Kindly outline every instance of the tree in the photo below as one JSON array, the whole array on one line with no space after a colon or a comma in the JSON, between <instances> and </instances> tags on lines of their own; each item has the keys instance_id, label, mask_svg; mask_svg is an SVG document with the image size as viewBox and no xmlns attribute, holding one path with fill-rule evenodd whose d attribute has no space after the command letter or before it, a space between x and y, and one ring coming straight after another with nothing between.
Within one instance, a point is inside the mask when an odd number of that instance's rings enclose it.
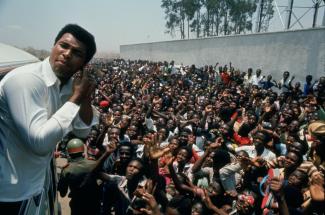
<instances>
[{"instance_id":1,"label":"tree","mask_svg":"<svg viewBox=\"0 0 325 215\"><path fill-rule=\"evenodd\" d=\"M195 32L197 38L201 36L210 36L222 34L224 35L245 33L252 30L252 18L257 8L258 0L162 0L162 4L161 6L165 11L167 33L169 33L174 37L176 28L179 28L181 40L185 38L185 27L187 24L187 38L190 38L190 32ZM273 17L274 11L272 2L274 0L263 0L263 6L261 16L261 31L267 31L270 21Z\"/></svg>"},{"instance_id":2,"label":"tree","mask_svg":"<svg viewBox=\"0 0 325 215\"><path fill-rule=\"evenodd\" d=\"M270 20L272 19L274 15L274 11L273 0L264 0L262 13L261 16L262 16L261 23L261 28L260 28L262 32L267 32L269 27Z\"/></svg>"},{"instance_id":3,"label":"tree","mask_svg":"<svg viewBox=\"0 0 325 215\"><path fill-rule=\"evenodd\" d=\"M222 30L224 35L228 35L230 33L229 26L229 12L230 2L226 0L221 0L220 3L220 14L223 19L223 26L221 30L221 32Z\"/></svg>"},{"instance_id":4,"label":"tree","mask_svg":"<svg viewBox=\"0 0 325 215\"><path fill-rule=\"evenodd\" d=\"M189 39L190 26L190 22L194 17L196 12L200 6L200 2L196 0L182 0L181 3L182 3L181 7L184 9L184 13L186 17L187 23L187 36Z\"/></svg>"},{"instance_id":5,"label":"tree","mask_svg":"<svg viewBox=\"0 0 325 215\"><path fill-rule=\"evenodd\" d=\"M192 32L196 32L196 37L198 38L200 37L201 29L201 12L202 4L202 0L193 0L194 4L195 11L194 16L190 25L191 31Z\"/></svg>"},{"instance_id":6,"label":"tree","mask_svg":"<svg viewBox=\"0 0 325 215\"><path fill-rule=\"evenodd\" d=\"M166 23L166 29L167 27L166 33L170 33L173 38L175 35L175 29L180 23L180 17L178 13L177 6L177 1L173 0L162 0L162 4L161 7L165 9L165 11L166 17L165 15Z\"/></svg>"},{"instance_id":7,"label":"tree","mask_svg":"<svg viewBox=\"0 0 325 215\"><path fill-rule=\"evenodd\" d=\"M252 30L252 20L250 19L256 9L256 5L254 1L240 0L233 0L229 1L229 14L231 21L232 25L231 28L231 32L235 34L245 33L247 29L248 30Z\"/></svg>"},{"instance_id":8,"label":"tree","mask_svg":"<svg viewBox=\"0 0 325 215\"><path fill-rule=\"evenodd\" d=\"M161 7L165 9L165 13L167 33L170 33L173 37L175 34L175 27L179 27L181 39L185 39L185 21L187 24L187 36L189 39L190 35L190 29L194 22L190 23L194 18L196 12L198 12L200 5L200 0L162 0L162 4Z\"/></svg>"}]
</instances>

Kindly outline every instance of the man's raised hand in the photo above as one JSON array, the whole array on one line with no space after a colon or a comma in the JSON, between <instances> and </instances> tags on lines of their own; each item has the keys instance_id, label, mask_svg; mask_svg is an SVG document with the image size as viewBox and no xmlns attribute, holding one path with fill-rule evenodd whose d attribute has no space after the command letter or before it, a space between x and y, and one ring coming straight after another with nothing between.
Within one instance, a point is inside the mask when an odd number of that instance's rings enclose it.
<instances>
[{"instance_id":1,"label":"man's raised hand","mask_svg":"<svg viewBox=\"0 0 325 215\"><path fill-rule=\"evenodd\" d=\"M90 102L91 100L91 96L95 89L95 87L96 85L94 80L89 76L89 72L87 70L83 70L81 76L74 79L73 84L73 93L69 100L70 101L79 105L80 104L86 102Z\"/></svg>"}]
</instances>

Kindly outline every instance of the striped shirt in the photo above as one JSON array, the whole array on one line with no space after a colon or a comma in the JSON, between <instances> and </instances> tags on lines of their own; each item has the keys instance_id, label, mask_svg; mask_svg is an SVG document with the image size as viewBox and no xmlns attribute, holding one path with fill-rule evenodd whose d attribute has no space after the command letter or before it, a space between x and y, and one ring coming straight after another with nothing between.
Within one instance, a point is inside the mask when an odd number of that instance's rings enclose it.
<instances>
[{"instance_id":1,"label":"striped shirt","mask_svg":"<svg viewBox=\"0 0 325 215\"><path fill-rule=\"evenodd\" d=\"M317 172L318 174L318 170L316 166L310 161L304 161L296 168L299 170L309 175L309 180L310 182L312 178ZM284 156L280 156L270 161L267 161L267 164L268 168L284 168L284 164L283 159L285 158Z\"/></svg>"}]
</instances>

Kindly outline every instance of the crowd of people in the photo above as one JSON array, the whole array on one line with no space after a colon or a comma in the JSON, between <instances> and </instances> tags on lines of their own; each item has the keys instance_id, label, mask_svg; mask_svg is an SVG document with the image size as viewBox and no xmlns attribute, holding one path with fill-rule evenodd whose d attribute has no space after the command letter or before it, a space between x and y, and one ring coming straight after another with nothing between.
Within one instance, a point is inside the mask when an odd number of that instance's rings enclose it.
<instances>
[{"instance_id":1,"label":"crowd of people","mask_svg":"<svg viewBox=\"0 0 325 215\"><path fill-rule=\"evenodd\" d=\"M17 68L9 72L0 82L0 212L7 214L42 214L40 208L54 214L53 195L50 199L46 179L54 155L68 158L68 163L61 171L57 187L61 196L70 195L71 214L113 214L117 215L132 214L162 215L257 214L324 214L325 134L325 76L314 81L311 75L306 76L306 81L302 86L287 70L283 74L283 78L276 82L271 75L265 76L261 69L248 69L247 73L234 69L233 65L196 67L197 66L177 66L172 62L127 61L120 59L108 62L101 60L91 60L96 52L95 36L77 24L68 24L62 28L56 36L50 56L42 61ZM37 211L29 211L30 204L39 205Z\"/></svg>"},{"instance_id":2,"label":"crowd of people","mask_svg":"<svg viewBox=\"0 0 325 215\"><path fill-rule=\"evenodd\" d=\"M56 155L68 158L69 164L62 170L58 186L61 196L65 196L70 188L71 210L72 214L136 214L167 215L252 214L324 214L325 134L325 76L313 81L313 76L307 75L305 83L296 82L289 72L285 71L281 80L276 81L259 69L254 72L251 67L245 73L234 69L233 65L196 67L195 65L187 66L177 66L172 62L129 61L119 59L112 61L94 60L85 68L96 81L96 89L92 97L92 104L99 113L99 123L92 127L90 134L84 139L77 138L70 132L58 145Z\"/></svg>"}]
</instances>

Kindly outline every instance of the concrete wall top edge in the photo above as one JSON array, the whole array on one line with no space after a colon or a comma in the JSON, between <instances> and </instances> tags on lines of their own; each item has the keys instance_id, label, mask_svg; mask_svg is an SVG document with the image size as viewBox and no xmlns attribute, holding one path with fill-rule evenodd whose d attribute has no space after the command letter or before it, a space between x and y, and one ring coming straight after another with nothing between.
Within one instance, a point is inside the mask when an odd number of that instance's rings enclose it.
<instances>
[{"instance_id":1,"label":"concrete wall top edge","mask_svg":"<svg viewBox=\"0 0 325 215\"><path fill-rule=\"evenodd\" d=\"M176 64L180 64L189 65L194 64L199 66L210 65L214 65L217 61L221 65L227 64L231 61L235 67L244 72L248 67L259 68L267 73L271 73L274 78L281 79L283 71L289 71L296 75L296 80L304 81L305 75L310 74L317 78L325 75L325 27L321 28L264 33L258 34L236 35L187 40L179 40L129 45L125 45L120 47L122 58L133 60L138 59L144 59L152 61L167 61L174 60Z\"/></svg>"},{"instance_id":2,"label":"concrete wall top edge","mask_svg":"<svg viewBox=\"0 0 325 215\"><path fill-rule=\"evenodd\" d=\"M130 44L126 44L120 45L120 50L124 47L130 46L143 45L155 44L166 43L176 43L189 41L204 40L212 40L218 38L240 37L248 37L258 35L263 35L282 34L286 34L298 32L311 31L321 31L323 30L325 34L325 27L321 27L320 25L320 27L304 29L288 30L284 31L266 32L259 33L243 34L229 35L217 36L201 38L184 39L170 40L162 41L138 43Z\"/></svg>"}]
</instances>

